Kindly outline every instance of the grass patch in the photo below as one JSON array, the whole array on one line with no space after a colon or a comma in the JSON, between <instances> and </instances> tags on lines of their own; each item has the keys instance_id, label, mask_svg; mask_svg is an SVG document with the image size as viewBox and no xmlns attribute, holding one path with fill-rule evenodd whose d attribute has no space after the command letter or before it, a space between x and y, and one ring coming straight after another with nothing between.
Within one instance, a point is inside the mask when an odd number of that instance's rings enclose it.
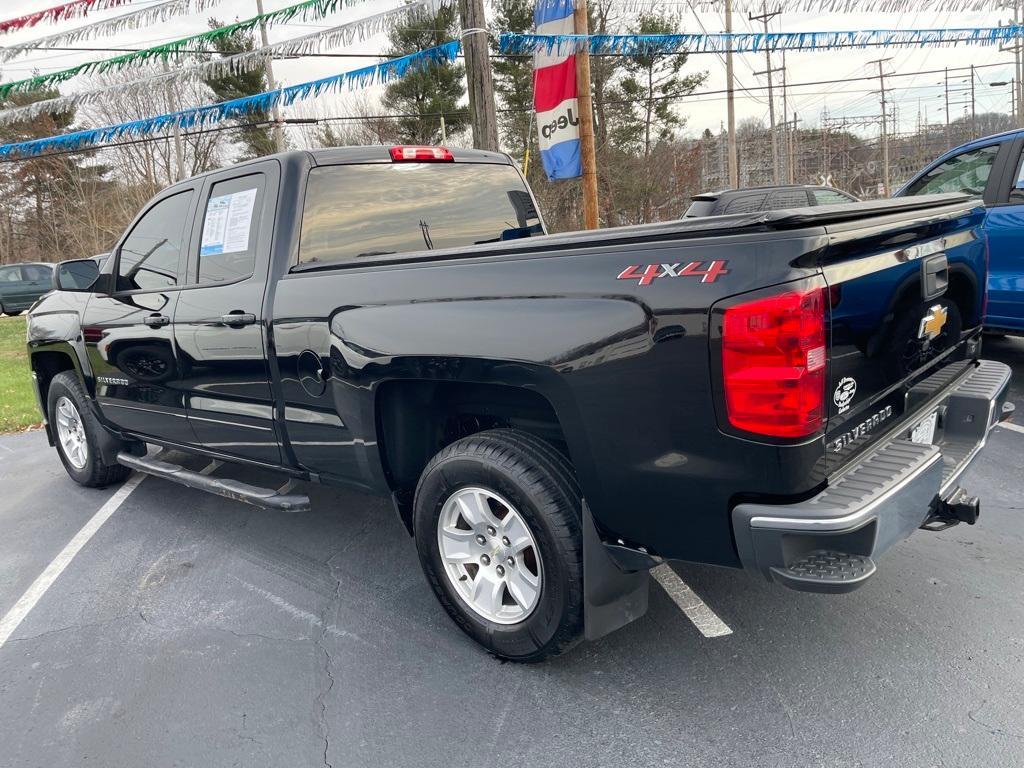
<instances>
[{"instance_id":1,"label":"grass patch","mask_svg":"<svg viewBox=\"0 0 1024 768\"><path fill-rule=\"evenodd\" d=\"M39 423L41 419L32 389L30 369L27 357L25 341L26 335L26 321L23 317L0 317L0 433L15 431Z\"/></svg>"}]
</instances>

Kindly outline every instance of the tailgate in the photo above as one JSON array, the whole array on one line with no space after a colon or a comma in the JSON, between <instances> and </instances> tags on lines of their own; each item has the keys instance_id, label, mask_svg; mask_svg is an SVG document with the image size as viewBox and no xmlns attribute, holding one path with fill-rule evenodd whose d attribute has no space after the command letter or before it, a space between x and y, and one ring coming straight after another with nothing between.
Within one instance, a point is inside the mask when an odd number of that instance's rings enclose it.
<instances>
[{"instance_id":1,"label":"tailgate","mask_svg":"<svg viewBox=\"0 0 1024 768\"><path fill-rule=\"evenodd\" d=\"M928 444L942 428L941 417L930 404L934 398L918 394L945 392L967 373L979 351L987 268L987 247L981 229L983 209L960 203L922 212L829 225L829 244L823 258L823 273L829 289L830 367L827 388L826 474L833 475L871 445L896 432Z\"/></svg>"}]
</instances>

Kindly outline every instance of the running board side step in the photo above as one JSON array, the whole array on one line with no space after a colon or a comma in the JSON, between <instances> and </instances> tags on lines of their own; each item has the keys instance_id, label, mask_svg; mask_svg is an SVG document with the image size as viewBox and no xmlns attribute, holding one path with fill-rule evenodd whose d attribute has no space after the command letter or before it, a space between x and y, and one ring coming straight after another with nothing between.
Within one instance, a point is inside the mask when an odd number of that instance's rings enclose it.
<instances>
[{"instance_id":1,"label":"running board side step","mask_svg":"<svg viewBox=\"0 0 1024 768\"><path fill-rule=\"evenodd\" d=\"M279 490L264 488L229 479L220 479L186 469L182 466L143 456L138 456L125 452L120 452L117 457L118 463L133 470L172 481L185 486L266 509L292 513L309 511L311 507L310 499L306 495L287 493L291 486L290 480Z\"/></svg>"}]
</instances>

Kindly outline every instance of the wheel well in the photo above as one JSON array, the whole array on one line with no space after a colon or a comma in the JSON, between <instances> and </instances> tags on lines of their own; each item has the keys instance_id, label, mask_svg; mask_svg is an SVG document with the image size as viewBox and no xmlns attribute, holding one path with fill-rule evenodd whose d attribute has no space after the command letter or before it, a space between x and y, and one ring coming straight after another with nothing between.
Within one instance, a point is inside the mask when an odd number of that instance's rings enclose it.
<instances>
[{"instance_id":1,"label":"wheel well","mask_svg":"<svg viewBox=\"0 0 1024 768\"><path fill-rule=\"evenodd\" d=\"M54 376L63 371L74 370L74 365L70 356L66 353L54 351L39 351L31 354L31 363L32 369L36 374L39 383L40 397L45 409L47 400L48 388Z\"/></svg>"},{"instance_id":2,"label":"wheel well","mask_svg":"<svg viewBox=\"0 0 1024 768\"><path fill-rule=\"evenodd\" d=\"M976 285L974 281L962 272L951 270L949 280L946 297L958 307L965 328L971 328L982 323L983 318L976 315Z\"/></svg>"},{"instance_id":3,"label":"wheel well","mask_svg":"<svg viewBox=\"0 0 1024 768\"><path fill-rule=\"evenodd\" d=\"M421 381L391 381L382 385L377 398L378 433L384 467L403 521L411 528L411 510L414 491L420 475L431 457L444 447L466 436L489 429L503 427L519 429L546 440L568 456L563 433L555 411L548 400L535 391L503 385Z\"/></svg>"}]
</instances>

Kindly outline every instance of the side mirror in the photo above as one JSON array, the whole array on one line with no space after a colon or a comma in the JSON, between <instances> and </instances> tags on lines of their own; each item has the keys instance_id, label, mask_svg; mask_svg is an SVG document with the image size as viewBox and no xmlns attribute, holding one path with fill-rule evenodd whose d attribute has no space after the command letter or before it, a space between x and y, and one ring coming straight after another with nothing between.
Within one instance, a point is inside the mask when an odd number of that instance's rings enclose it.
<instances>
[{"instance_id":1,"label":"side mirror","mask_svg":"<svg viewBox=\"0 0 1024 768\"><path fill-rule=\"evenodd\" d=\"M78 292L90 292L99 277L99 266L94 259L81 259L59 263L54 273L54 289L61 291Z\"/></svg>"}]
</instances>

